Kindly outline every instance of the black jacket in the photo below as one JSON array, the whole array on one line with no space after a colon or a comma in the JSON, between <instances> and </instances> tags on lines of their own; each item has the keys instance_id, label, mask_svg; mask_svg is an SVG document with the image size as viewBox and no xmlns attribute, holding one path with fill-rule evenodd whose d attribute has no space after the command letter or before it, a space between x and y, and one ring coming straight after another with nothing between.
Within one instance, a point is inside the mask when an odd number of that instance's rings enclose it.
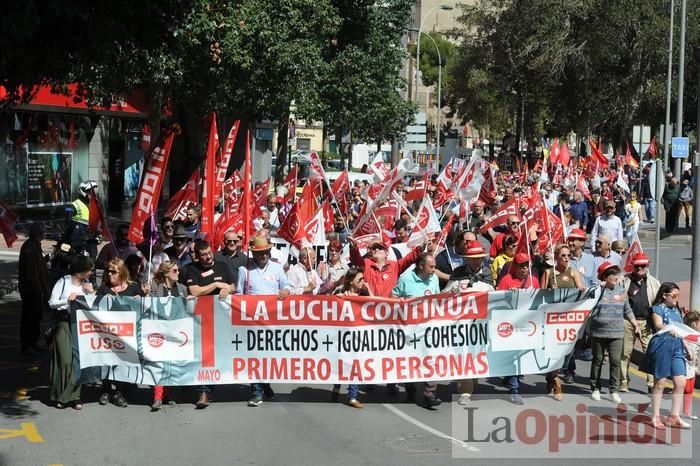
<instances>
[{"instance_id":1,"label":"black jacket","mask_svg":"<svg viewBox=\"0 0 700 466\"><path fill-rule=\"evenodd\" d=\"M18 268L18 281L20 293L41 293L48 299L49 292L48 279L48 270L40 244L37 241L29 239L22 246L20 252Z\"/></svg>"}]
</instances>

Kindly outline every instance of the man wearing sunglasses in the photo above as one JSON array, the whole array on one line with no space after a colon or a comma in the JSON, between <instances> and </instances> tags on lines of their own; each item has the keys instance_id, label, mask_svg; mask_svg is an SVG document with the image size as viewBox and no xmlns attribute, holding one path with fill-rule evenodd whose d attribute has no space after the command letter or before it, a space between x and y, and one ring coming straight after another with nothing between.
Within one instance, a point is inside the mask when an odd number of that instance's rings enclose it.
<instances>
[{"instance_id":1,"label":"man wearing sunglasses","mask_svg":"<svg viewBox=\"0 0 700 466\"><path fill-rule=\"evenodd\" d=\"M605 235L608 237L610 242L624 239L624 231L621 220L615 213L616 205L614 201L610 200L605 202L605 213L596 219L595 223L591 232L591 244L595 245L596 241L600 236Z\"/></svg>"},{"instance_id":2,"label":"man wearing sunglasses","mask_svg":"<svg viewBox=\"0 0 700 466\"><path fill-rule=\"evenodd\" d=\"M654 332L652 328L647 325L647 321L651 304L660 287L660 282L648 272L650 261L647 255L643 253L637 253L632 258L633 271L623 277L622 285L627 293L629 303L632 308L637 324L641 331L640 341L643 353L646 353L648 344ZM626 320L620 371L620 392L628 392L630 379L628 371L632 353L637 336L631 323ZM647 385L649 393L655 382L652 374L647 374Z\"/></svg>"},{"instance_id":3,"label":"man wearing sunglasses","mask_svg":"<svg viewBox=\"0 0 700 466\"><path fill-rule=\"evenodd\" d=\"M241 243L239 234L233 231L229 231L224 234L223 248L215 254L214 259L226 264L230 269L234 278L234 283L237 283L238 279L238 273L239 267L247 265L247 256L240 250Z\"/></svg>"}]
</instances>

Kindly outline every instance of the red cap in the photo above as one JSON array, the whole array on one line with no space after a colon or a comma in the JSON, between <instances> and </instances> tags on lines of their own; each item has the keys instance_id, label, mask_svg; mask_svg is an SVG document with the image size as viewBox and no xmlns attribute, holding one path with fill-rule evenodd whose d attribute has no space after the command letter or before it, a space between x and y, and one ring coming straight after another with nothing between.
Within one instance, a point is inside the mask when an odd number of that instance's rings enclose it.
<instances>
[{"instance_id":1,"label":"red cap","mask_svg":"<svg viewBox=\"0 0 700 466\"><path fill-rule=\"evenodd\" d=\"M635 254L632 258L632 265L637 266L647 266L651 263L647 255L642 252Z\"/></svg>"},{"instance_id":2,"label":"red cap","mask_svg":"<svg viewBox=\"0 0 700 466\"><path fill-rule=\"evenodd\" d=\"M462 255L468 258L479 258L486 257L486 251L478 241L471 241L467 243L467 248Z\"/></svg>"},{"instance_id":3,"label":"red cap","mask_svg":"<svg viewBox=\"0 0 700 466\"><path fill-rule=\"evenodd\" d=\"M609 261L604 261L599 267L597 271L598 279L600 280L604 279L602 277L605 272L610 269L614 268L619 270L619 267L613 263Z\"/></svg>"},{"instance_id":4,"label":"red cap","mask_svg":"<svg viewBox=\"0 0 700 466\"><path fill-rule=\"evenodd\" d=\"M516 264L520 264L525 263L530 261L530 258L528 254L524 253L517 253L514 258L513 262Z\"/></svg>"},{"instance_id":5,"label":"red cap","mask_svg":"<svg viewBox=\"0 0 700 466\"><path fill-rule=\"evenodd\" d=\"M571 230L572 231L568 234L568 238L578 239L583 240L585 241L587 238L586 234L583 230L578 228L575 228Z\"/></svg>"}]
</instances>

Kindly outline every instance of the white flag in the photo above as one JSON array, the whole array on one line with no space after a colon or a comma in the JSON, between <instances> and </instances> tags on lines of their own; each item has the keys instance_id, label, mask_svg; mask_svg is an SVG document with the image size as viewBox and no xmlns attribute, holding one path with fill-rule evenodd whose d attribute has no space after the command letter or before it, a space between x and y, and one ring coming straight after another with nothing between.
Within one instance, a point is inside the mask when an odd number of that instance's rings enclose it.
<instances>
[{"instance_id":1,"label":"white flag","mask_svg":"<svg viewBox=\"0 0 700 466\"><path fill-rule=\"evenodd\" d=\"M617 182L617 186L628 193L629 195L630 191L630 188L627 182L624 178L623 171L619 169L618 173Z\"/></svg>"},{"instance_id":2,"label":"white flag","mask_svg":"<svg viewBox=\"0 0 700 466\"><path fill-rule=\"evenodd\" d=\"M387 177L389 172L384 162L384 156L382 152L378 152L373 160L370 165L370 167L376 178L378 182L384 181Z\"/></svg>"},{"instance_id":3,"label":"white flag","mask_svg":"<svg viewBox=\"0 0 700 466\"><path fill-rule=\"evenodd\" d=\"M409 247L415 247L422 244L430 235L441 231L440 222L433 206L432 200L427 194L424 198L416 217L411 234L407 243Z\"/></svg>"}]
</instances>

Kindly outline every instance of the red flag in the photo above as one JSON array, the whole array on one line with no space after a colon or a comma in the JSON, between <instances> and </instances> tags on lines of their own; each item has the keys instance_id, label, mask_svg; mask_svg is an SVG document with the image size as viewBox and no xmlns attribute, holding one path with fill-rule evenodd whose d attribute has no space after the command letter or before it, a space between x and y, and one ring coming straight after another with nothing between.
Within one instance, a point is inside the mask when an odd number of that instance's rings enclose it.
<instances>
[{"instance_id":1,"label":"red flag","mask_svg":"<svg viewBox=\"0 0 700 466\"><path fill-rule=\"evenodd\" d=\"M651 141L647 151L650 156L655 159L658 157L658 150L656 141L656 137L654 136Z\"/></svg>"},{"instance_id":2,"label":"red flag","mask_svg":"<svg viewBox=\"0 0 700 466\"><path fill-rule=\"evenodd\" d=\"M252 199L251 192L251 184L252 170L250 148L250 130L248 129L246 133L246 143L244 167L243 193L242 197L243 215L243 250L247 252L251 238L251 203Z\"/></svg>"},{"instance_id":3,"label":"red flag","mask_svg":"<svg viewBox=\"0 0 700 466\"><path fill-rule=\"evenodd\" d=\"M489 165L484 172L484 181L481 188L479 195L479 199L483 202L488 206L495 204L497 194L493 176L493 169L491 165Z\"/></svg>"},{"instance_id":4,"label":"red flag","mask_svg":"<svg viewBox=\"0 0 700 466\"><path fill-rule=\"evenodd\" d=\"M310 168L309 179L320 177L320 178L325 179L325 172L322 165L320 158L316 152L312 152L307 155L310 161Z\"/></svg>"},{"instance_id":5,"label":"red flag","mask_svg":"<svg viewBox=\"0 0 700 466\"><path fill-rule=\"evenodd\" d=\"M629 141L626 141L626 149L625 160L626 164L634 168L638 168L640 167L639 163L633 155L630 148Z\"/></svg>"},{"instance_id":6,"label":"red flag","mask_svg":"<svg viewBox=\"0 0 700 466\"><path fill-rule=\"evenodd\" d=\"M200 232L204 234L210 241L213 239L214 225L214 209L216 204L217 192L215 189L217 173L216 168L216 155L219 149L219 143L216 119L216 114L212 111L211 118L210 129L207 147L205 167L205 175L203 179Z\"/></svg>"},{"instance_id":7,"label":"red flag","mask_svg":"<svg viewBox=\"0 0 700 466\"><path fill-rule=\"evenodd\" d=\"M143 241L142 227L152 212L157 212L158 208L163 180L163 176L166 171L171 150L175 134L172 130L168 129L163 134L159 142L145 161L143 172L139 189L134 206L134 209L129 230L128 239L137 245Z\"/></svg>"},{"instance_id":8,"label":"red flag","mask_svg":"<svg viewBox=\"0 0 700 466\"><path fill-rule=\"evenodd\" d=\"M252 198L252 218L255 219L262 215L262 207L265 206L270 187L270 180L269 178L258 185L253 191Z\"/></svg>"},{"instance_id":9,"label":"red flag","mask_svg":"<svg viewBox=\"0 0 700 466\"><path fill-rule=\"evenodd\" d=\"M632 263L632 259L635 254L642 253L643 251L640 240L639 240L638 236L635 236L631 243L629 248L624 257L623 268L623 272L630 273L635 269Z\"/></svg>"},{"instance_id":10,"label":"red flag","mask_svg":"<svg viewBox=\"0 0 700 466\"><path fill-rule=\"evenodd\" d=\"M585 199L589 200L589 202L592 198L589 190L587 181L585 177L581 175L579 175L578 177L577 175L576 189L581 192Z\"/></svg>"},{"instance_id":11,"label":"red flag","mask_svg":"<svg viewBox=\"0 0 700 466\"><path fill-rule=\"evenodd\" d=\"M330 203L327 200L322 203L324 222L324 228L325 232L330 232L334 231L334 218L333 209Z\"/></svg>"},{"instance_id":12,"label":"red flag","mask_svg":"<svg viewBox=\"0 0 700 466\"><path fill-rule=\"evenodd\" d=\"M188 181L176 194L169 199L166 209L165 216L171 217L173 221L185 219L187 209L197 204L198 198L198 190L200 174L200 169L196 168L193 172Z\"/></svg>"},{"instance_id":13,"label":"red flag","mask_svg":"<svg viewBox=\"0 0 700 466\"><path fill-rule=\"evenodd\" d=\"M516 216L520 217L517 198L513 197L505 203L488 218L484 222L479 231L483 233L496 226L506 223L509 216Z\"/></svg>"},{"instance_id":14,"label":"red flag","mask_svg":"<svg viewBox=\"0 0 700 466\"><path fill-rule=\"evenodd\" d=\"M221 159L216 169L216 182L214 188L214 192L218 196L222 191L222 186L225 181L232 154L237 136L238 129L240 125L240 121L236 120L233 124L226 139L221 155Z\"/></svg>"},{"instance_id":15,"label":"red flag","mask_svg":"<svg viewBox=\"0 0 700 466\"><path fill-rule=\"evenodd\" d=\"M588 140L592 151L591 156L594 161L603 167L608 167L608 161L606 157L602 153L599 148L594 144L592 140Z\"/></svg>"},{"instance_id":16,"label":"red flag","mask_svg":"<svg viewBox=\"0 0 700 466\"><path fill-rule=\"evenodd\" d=\"M17 238L14 227L17 220L17 216L7 205L0 201L0 232L4 238L9 248L13 245Z\"/></svg>"},{"instance_id":17,"label":"red flag","mask_svg":"<svg viewBox=\"0 0 700 466\"><path fill-rule=\"evenodd\" d=\"M91 190L89 205L89 229L94 232L101 234L104 239L112 243L113 240L109 230L108 225L105 219L101 204L99 202L96 197L94 190Z\"/></svg>"},{"instance_id":18,"label":"red flag","mask_svg":"<svg viewBox=\"0 0 700 466\"><path fill-rule=\"evenodd\" d=\"M519 154L516 154L515 157L516 164L516 168L515 172L518 173L522 173L521 162L521 158Z\"/></svg>"},{"instance_id":19,"label":"red flag","mask_svg":"<svg viewBox=\"0 0 700 466\"><path fill-rule=\"evenodd\" d=\"M436 241L436 245L435 254L439 254L443 250L444 250L446 246L446 242L453 225L454 221L457 216L453 214L449 217L448 221L443 228L439 236Z\"/></svg>"},{"instance_id":20,"label":"red flag","mask_svg":"<svg viewBox=\"0 0 700 466\"><path fill-rule=\"evenodd\" d=\"M280 226L276 234L298 248L302 248L302 242L306 237L305 226L314 218L314 214L317 212L316 205L316 201L313 195L313 190L308 182L302 192L302 196L298 201L294 203L289 213Z\"/></svg>"},{"instance_id":21,"label":"red flag","mask_svg":"<svg viewBox=\"0 0 700 466\"><path fill-rule=\"evenodd\" d=\"M297 165L294 165L286 176L282 185L287 189L287 193L284 198L284 202L289 202L293 201L296 193L296 189L298 185L298 172Z\"/></svg>"},{"instance_id":22,"label":"red flag","mask_svg":"<svg viewBox=\"0 0 700 466\"><path fill-rule=\"evenodd\" d=\"M537 172L541 167L542 163L542 159L538 159L536 162L535 167L534 165L533 171Z\"/></svg>"},{"instance_id":23,"label":"red flag","mask_svg":"<svg viewBox=\"0 0 700 466\"><path fill-rule=\"evenodd\" d=\"M336 180L332 183L331 190L337 198L341 195L346 194L350 189L350 184L348 171L344 170Z\"/></svg>"},{"instance_id":24,"label":"red flag","mask_svg":"<svg viewBox=\"0 0 700 466\"><path fill-rule=\"evenodd\" d=\"M412 202L416 201L421 200L425 197L426 191L429 184L429 175L426 173L422 179L416 182L413 189L405 193L404 198L405 202Z\"/></svg>"},{"instance_id":25,"label":"red flag","mask_svg":"<svg viewBox=\"0 0 700 466\"><path fill-rule=\"evenodd\" d=\"M570 162L570 155L567 144L564 143L559 146L559 151L558 162L564 167L568 166Z\"/></svg>"},{"instance_id":26,"label":"red flag","mask_svg":"<svg viewBox=\"0 0 700 466\"><path fill-rule=\"evenodd\" d=\"M552 143L550 150L550 165L554 167L557 163L559 161L560 153L558 138L557 139L556 137Z\"/></svg>"}]
</instances>

